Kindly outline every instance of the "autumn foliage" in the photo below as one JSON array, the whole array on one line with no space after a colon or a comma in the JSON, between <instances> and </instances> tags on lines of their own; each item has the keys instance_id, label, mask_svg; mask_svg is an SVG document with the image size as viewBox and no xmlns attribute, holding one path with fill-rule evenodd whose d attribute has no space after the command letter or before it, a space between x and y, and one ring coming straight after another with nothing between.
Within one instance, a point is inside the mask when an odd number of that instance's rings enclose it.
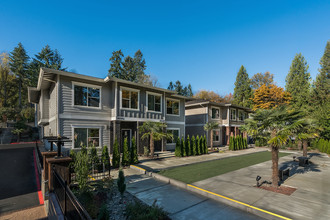
<instances>
[{"instance_id":1,"label":"autumn foliage","mask_svg":"<svg viewBox=\"0 0 330 220\"><path fill-rule=\"evenodd\" d=\"M254 95L252 99L253 103L253 110L262 109L270 109L275 108L281 105L288 104L290 103L291 97L290 93L284 91L284 89L273 84L271 84L268 86L264 85L263 85L259 88L255 90Z\"/></svg>"}]
</instances>

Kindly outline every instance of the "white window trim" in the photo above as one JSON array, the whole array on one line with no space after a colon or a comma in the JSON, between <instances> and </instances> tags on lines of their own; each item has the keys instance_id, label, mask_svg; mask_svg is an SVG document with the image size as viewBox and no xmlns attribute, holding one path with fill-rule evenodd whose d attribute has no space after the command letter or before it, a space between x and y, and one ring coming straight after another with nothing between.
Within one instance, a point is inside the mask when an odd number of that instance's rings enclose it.
<instances>
[{"instance_id":1,"label":"white window trim","mask_svg":"<svg viewBox=\"0 0 330 220\"><path fill-rule=\"evenodd\" d=\"M74 129L77 128L96 129L95 128L99 129L99 146L95 148L102 148L103 144L103 138L101 137L102 131L101 131L103 126L99 126L87 125L71 125L72 129L71 128L72 132L72 149L82 149L80 148L75 148L74 145ZM87 145L86 147L88 147Z\"/></svg>"},{"instance_id":2,"label":"white window trim","mask_svg":"<svg viewBox=\"0 0 330 220\"><path fill-rule=\"evenodd\" d=\"M235 109L230 109L230 112L229 116L231 121L237 121L237 110ZM235 119L232 119L231 116L231 114L232 116L231 111L235 111Z\"/></svg>"},{"instance_id":3,"label":"white window trim","mask_svg":"<svg viewBox=\"0 0 330 220\"><path fill-rule=\"evenodd\" d=\"M72 81L72 107L86 108L93 109L101 109L102 107L102 86L101 86L90 84L83 83ZM99 89L100 93L99 102L99 107L90 106L76 105L74 103L75 99L74 92L74 86L78 85L76 86L78 86L90 88L95 88Z\"/></svg>"},{"instance_id":4,"label":"white window trim","mask_svg":"<svg viewBox=\"0 0 330 220\"><path fill-rule=\"evenodd\" d=\"M211 106L211 119L214 120L220 119L221 113L220 112L220 108L219 107L215 107ZM219 111L219 117L217 118L212 118L212 109L218 109Z\"/></svg>"},{"instance_id":5,"label":"white window trim","mask_svg":"<svg viewBox=\"0 0 330 220\"><path fill-rule=\"evenodd\" d=\"M180 117L180 110L181 112L180 105L180 100L176 99L168 98L166 98L166 104L165 102L166 106L165 107L166 111L166 115L172 116L176 116ZM179 103L178 108L179 115L178 113L178 115L174 114L168 114L167 111L167 100L176 101Z\"/></svg>"},{"instance_id":6,"label":"white window trim","mask_svg":"<svg viewBox=\"0 0 330 220\"><path fill-rule=\"evenodd\" d=\"M120 109L123 110L138 111L140 111L140 90L136 89L134 89L126 87L120 86ZM122 90L125 90L133 92L138 92L138 100L137 107L138 107L137 109L129 108L123 108L122 105ZM130 105L131 105L130 101L129 104Z\"/></svg>"},{"instance_id":7,"label":"white window trim","mask_svg":"<svg viewBox=\"0 0 330 220\"><path fill-rule=\"evenodd\" d=\"M213 129L212 132L217 131L219 131L219 141L213 141L212 139L212 142L220 142L221 140L221 130L219 129ZM214 138L214 135L213 136Z\"/></svg>"},{"instance_id":8,"label":"white window trim","mask_svg":"<svg viewBox=\"0 0 330 220\"><path fill-rule=\"evenodd\" d=\"M167 128L166 131L171 130L178 130L178 137L180 137L180 128ZM166 142L167 145L171 145L176 144L176 141L178 140L173 139L173 143L168 143Z\"/></svg>"},{"instance_id":9,"label":"white window trim","mask_svg":"<svg viewBox=\"0 0 330 220\"><path fill-rule=\"evenodd\" d=\"M163 100L162 94L150 92L147 91L146 94L146 102L147 112L160 113L162 113L162 98ZM148 95L160 96L161 100L160 101L160 111L149 110L148 105Z\"/></svg>"}]
</instances>

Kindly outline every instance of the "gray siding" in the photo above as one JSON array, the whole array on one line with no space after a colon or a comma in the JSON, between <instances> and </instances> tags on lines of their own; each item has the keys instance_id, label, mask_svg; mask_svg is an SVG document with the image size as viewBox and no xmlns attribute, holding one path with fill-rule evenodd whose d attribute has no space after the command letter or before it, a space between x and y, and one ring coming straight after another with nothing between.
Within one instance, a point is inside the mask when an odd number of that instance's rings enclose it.
<instances>
[{"instance_id":1,"label":"gray siding","mask_svg":"<svg viewBox=\"0 0 330 220\"><path fill-rule=\"evenodd\" d=\"M57 108L58 104L57 99L57 89L58 84L56 83L55 85L53 82L49 90L50 97L49 104L49 118L51 118L57 116Z\"/></svg>"},{"instance_id":2,"label":"gray siding","mask_svg":"<svg viewBox=\"0 0 330 220\"><path fill-rule=\"evenodd\" d=\"M167 129L179 129L179 131L180 137L185 136L185 126L180 124L168 124L167 127ZM172 144L166 144L166 150L175 150L175 148L176 144L174 143L170 143ZM173 141L176 142L176 140Z\"/></svg>"}]
</instances>

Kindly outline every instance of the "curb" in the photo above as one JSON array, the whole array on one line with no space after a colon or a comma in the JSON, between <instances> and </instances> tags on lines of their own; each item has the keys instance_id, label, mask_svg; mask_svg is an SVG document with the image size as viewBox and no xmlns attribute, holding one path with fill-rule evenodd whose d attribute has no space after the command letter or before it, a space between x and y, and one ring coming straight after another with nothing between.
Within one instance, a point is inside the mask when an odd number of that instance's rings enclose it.
<instances>
[{"instance_id":1,"label":"curb","mask_svg":"<svg viewBox=\"0 0 330 220\"><path fill-rule=\"evenodd\" d=\"M148 172L144 169L137 166L131 165L130 167L136 170L151 177L155 178L155 179L165 183L170 184L179 188L187 190L196 194L204 196L213 200L215 200L222 203L239 209L244 211L248 213L251 213L260 217L271 220L275 220L282 219L289 220L292 218L285 217L275 213L250 205L222 195L206 190L190 184L187 184L183 182L163 176L156 173L150 172Z\"/></svg>"}]
</instances>

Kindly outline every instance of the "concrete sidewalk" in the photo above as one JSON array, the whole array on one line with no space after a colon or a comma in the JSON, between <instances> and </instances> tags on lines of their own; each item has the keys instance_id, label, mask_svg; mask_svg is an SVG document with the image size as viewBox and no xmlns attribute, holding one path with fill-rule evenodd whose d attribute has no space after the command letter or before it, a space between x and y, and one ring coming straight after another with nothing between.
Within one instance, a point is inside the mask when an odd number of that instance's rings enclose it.
<instances>
[{"instance_id":1,"label":"concrete sidewalk","mask_svg":"<svg viewBox=\"0 0 330 220\"><path fill-rule=\"evenodd\" d=\"M249 220L262 218L229 206L214 201L205 197L156 180L133 169L125 169L125 173L127 185L127 191L134 195L147 204L152 205L156 200L156 204L164 208L164 210L168 212L171 219L198 219L202 220L207 219L244 219Z\"/></svg>"}]
</instances>

